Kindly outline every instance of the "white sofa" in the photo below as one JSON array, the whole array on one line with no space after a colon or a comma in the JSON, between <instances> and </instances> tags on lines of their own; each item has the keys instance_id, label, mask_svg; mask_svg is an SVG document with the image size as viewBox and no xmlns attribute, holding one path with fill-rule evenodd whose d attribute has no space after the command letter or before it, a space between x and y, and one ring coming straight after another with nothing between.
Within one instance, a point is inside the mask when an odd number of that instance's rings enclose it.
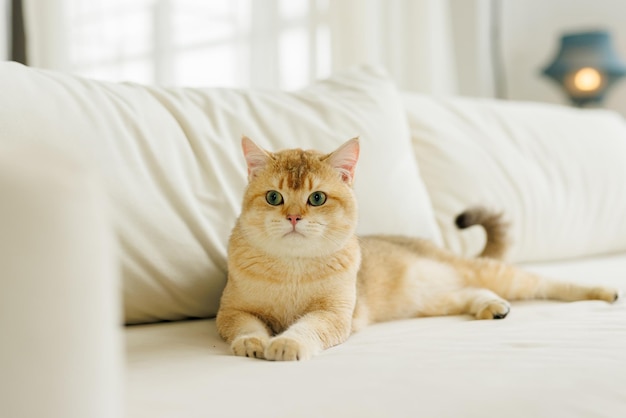
<instances>
[{"instance_id":1,"label":"white sofa","mask_svg":"<svg viewBox=\"0 0 626 418\"><path fill-rule=\"evenodd\" d=\"M452 225L455 214L478 202L506 211L514 243L509 260L549 276L585 283L600 283L626 289L626 126L620 116L604 111L582 111L556 106L471 99L441 99L397 91L384 73L372 68L354 69L296 92L219 89L179 89L98 82L1 62L0 66L0 416L13 418L180 417L626 417L626 303L528 301L515 303L505 321L478 321L462 316L413 319L371 326L307 362L277 363L232 356L217 334L213 318L226 277L226 240L239 211L247 171L238 146L242 133L269 149L296 147L330 150L352 136L361 135L362 153L355 186L360 206L360 233L394 233L425 237L465 255L477 254L485 238L480 228L460 232Z\"/></svg>"}]
</instances>

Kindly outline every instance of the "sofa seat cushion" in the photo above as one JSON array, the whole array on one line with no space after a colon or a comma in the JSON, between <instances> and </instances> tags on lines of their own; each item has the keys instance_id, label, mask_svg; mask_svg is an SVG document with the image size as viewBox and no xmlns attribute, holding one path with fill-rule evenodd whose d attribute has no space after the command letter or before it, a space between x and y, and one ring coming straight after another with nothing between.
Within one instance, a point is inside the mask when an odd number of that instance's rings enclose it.
<instances>
[{"instance_id":1,"label":"sofa seat cushion","mask_svg":"<svg viewBox=\"0 0 626 418\"><path fill-rule=\"evenodd\" d=\"M440 99L407 93L404 97L414 146L422 177L427 186L446 245L457 252L469 255L478 252L482 245L478 234L466 233L460 235L453 222L455 216L466 207L476 204L484 204L503 211L510 222L513 241L510 257L514 261L538 261L571 258L626 250L626 124L619 114L602 110L581 110L555 105L458 98Z\"/></svg>"},{"instance_id":2,"label":"sofa seat cushion","mask_svg":"<svg viewBox=\"0 0 626 418\"><path fill-rule=\"evenodd\" d=\"M477 321L465 316L423 318L379 324L364 329L345 342L306 362L281 363L231 356L227 345L218 337L214 320L133 326L126 329L127 353L127 415L136 418L199 418L208 416L231 417L253 416L258 417L501 417L512 416L557 417L622 416L626 408L626 303L622 301L612 305L598 301L573 302L529 301L512 303L512 312L503 321ZM583 283L602 283L626 290L626 254L576 261L526 266L534 271Z\"/></svg>"},{"instance_id":3,"label":"sofa seat cushion","mask_svg":"<svg viewBox=\"0 0 626 418\"><path fill-rule=\"evenodd\" d=\"M121 246L125 318L128 324L193 317L209 317L215 314L226 277L226 248L228 237L240 210L247 172L240 145L242 133L248 136L270 150L285 148L313 148L329 152L351 137L360 136L362 149L355 187L360 206L360 233L402 233L435 239L439 237L429 201L412 153L406 118L398 92L384 73L372 68L356 69L294 93L260 90L163 88L100 82L25 67L12 63L1 63L0 71L0 141L26 143L44 143L85 161L101 173L110 196L113 220Z\"/></svg>"}]
</instances>

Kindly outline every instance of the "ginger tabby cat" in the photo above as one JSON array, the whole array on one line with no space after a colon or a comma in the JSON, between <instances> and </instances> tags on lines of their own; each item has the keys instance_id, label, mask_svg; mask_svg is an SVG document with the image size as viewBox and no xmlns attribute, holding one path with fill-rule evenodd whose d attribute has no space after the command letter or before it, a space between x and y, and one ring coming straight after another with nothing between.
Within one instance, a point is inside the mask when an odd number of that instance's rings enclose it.
<instances>
[{"instance_id":1,"label":"ginger tabby cat","mask_svg":"<svg viewBox=\"0 0 626 418\"><path fill-rule=\"evenodd\" d=\"M486 247L479 258L462 258L425 240L398 236L356 236L357 206L352 186L359 150L359 141L353 138L330 154L294 149L271 153L260 148L245 136L241 141L249 172L249 183L244 195L242 211L230 239L228 253L228 278L216 320L219 333L230 345L235 355L277 360L305 360L327 348L344 342L350 334L371 323L424 316L470 314L479 319L502 319L510 312L508 300L537 298L570 301L596 299L612 302L619 296L615 289L583 286L544 279L498 260L506 248L505 225L499 216L476 207L465 212L455 220L461 229L478 223L486 229L488 239Z\"/></svg>"}]
</instances>

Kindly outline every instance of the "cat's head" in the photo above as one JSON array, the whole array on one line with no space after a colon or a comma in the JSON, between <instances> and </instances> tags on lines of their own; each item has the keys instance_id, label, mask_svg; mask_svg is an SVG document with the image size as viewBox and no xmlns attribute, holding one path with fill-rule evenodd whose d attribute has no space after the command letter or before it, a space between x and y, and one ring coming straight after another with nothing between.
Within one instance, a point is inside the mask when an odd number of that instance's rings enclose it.
<instances>
[{"instance_id":1,"label":"cat's head","mask_svg":"<svg viewBox=\"0 0 626 418\"><path fill-rule=\"evenodd\" d=\"M239 222L241 231L249 242L275 256L313 257L328 255L340 249L354 234L357 222L357 204L352 188L355 169L359 153L359 143L357 138L349 140L332 153L324 154L316 151L293 149L272 153L262 149L245 136L242 140L243 151L248 167L248 186L244 195L242 211Z\"/></svg>"}]
</instances>

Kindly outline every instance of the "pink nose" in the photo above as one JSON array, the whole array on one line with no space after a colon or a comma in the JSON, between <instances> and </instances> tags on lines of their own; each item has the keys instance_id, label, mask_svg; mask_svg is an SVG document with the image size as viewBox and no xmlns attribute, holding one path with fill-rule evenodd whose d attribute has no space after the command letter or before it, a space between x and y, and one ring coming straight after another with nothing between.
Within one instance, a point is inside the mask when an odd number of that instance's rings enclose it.
<instances>
[{"instance_id":1,"label":"pink nose","mask_svg":"<svg viewBox=\"0 0 626 418\"><path fill-rule=\"evenodd\" d=\"M297 222L301 220L301 215L287 215L287 218L292 224L294 227L297 223Z\"/></svg>"}]
</instances>

